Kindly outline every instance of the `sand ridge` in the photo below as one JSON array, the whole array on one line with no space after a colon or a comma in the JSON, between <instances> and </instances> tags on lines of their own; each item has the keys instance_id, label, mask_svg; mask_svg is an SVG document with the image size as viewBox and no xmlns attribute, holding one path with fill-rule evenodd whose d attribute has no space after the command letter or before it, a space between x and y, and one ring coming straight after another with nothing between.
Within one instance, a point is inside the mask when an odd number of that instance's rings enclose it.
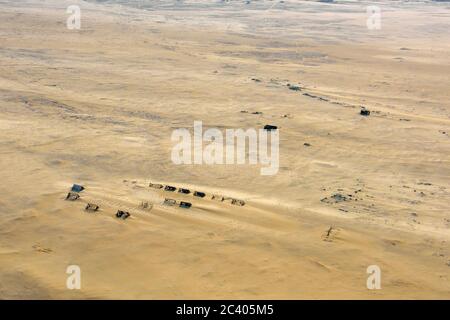
<instances>
[{"instance_id":1,"label":"sand ridge","mask_svg":"<svg viewBox=\"0 0 450 320\"><path fill-rule=\"evenodd\" d=\"M424 298L446 299L450 296L449 207L450 174L448 33L441 31L449 16L447 6L416 3L387 5L382 31L375 34L365 30L364 4L324 4L287 1L286 8L274 8L268 17L261 7L211 5L207 8L189 1L190 10L165 6L152 10L97 3L31 0L22 2L6 1L0 4L0 129L2 138L0 145L0 298L116 298L120 299L275 298ZM280 171L273 177L260 176L259 165L174 165L170 159L172 130L192 127L195 120L202 120L205 128L260 128L269 123L280 127ZM64 28L68 3L79 3L83 11L83 29L74 32ZM66 290L67 265L80 265L82 272L82 290ZM382 269L382 290L368 290L366 268L375 264ZM206 198L151 188L149 182L206 192ZM74 182L86 187L75 202L64 200ZM245 201L242 207L211 199L214 194ZM189 209L163 205L166 198L193 203ZM85 211L86 202L98 203L100 210L94 213ZM115 218L118 209L132 214L125 220ZM359 115L362 105L371 111L369 118Z\"/></svg>"}]
</instances>

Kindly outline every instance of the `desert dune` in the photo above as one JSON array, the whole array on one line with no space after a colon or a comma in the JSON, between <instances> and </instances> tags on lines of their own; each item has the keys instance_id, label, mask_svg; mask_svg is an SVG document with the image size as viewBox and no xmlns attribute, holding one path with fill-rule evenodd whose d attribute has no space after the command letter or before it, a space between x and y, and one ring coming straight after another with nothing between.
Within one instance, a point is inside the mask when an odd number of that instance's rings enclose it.
<instances>
[{"instance_id":1,"label":"desert dune","mask_svg":"<svg viewBox=\"0 0 450 320\"><path fill-rule=\"evenodd\" d=\"M3 0L0 5L0 299L450 299L450 32L450 3L429 1L403 2L378 1L382 15L381 30L367 29L366 2L273 1L164 1L71 1ZM191 130L195 121L202 121L204 128L262 129L267 123L279 127L279 169L276 175L260 175L261 164L229 165L173 164L171 132L182 127ZM69 30L66 25L68 5L81 6L81 30ZM366 269L373 264L381 268L381 290L368 290ZM81 267L81 290L67 289L67 266ZM204 192L204 198L150 187L151 183ZM77 201L64 200L74 183L85 187ZM131 213L129 219L117 219L117 209ZM87 202L99 205L98 212L85 211ZM166 197L178 201L174 206L163 204ZM192 203L192 208L179 208L179 201ZM245 205L234 205L229 198L241 200ZM371 111L369 116L360 115L362 107Z\"/></svg>"}]
</instances>

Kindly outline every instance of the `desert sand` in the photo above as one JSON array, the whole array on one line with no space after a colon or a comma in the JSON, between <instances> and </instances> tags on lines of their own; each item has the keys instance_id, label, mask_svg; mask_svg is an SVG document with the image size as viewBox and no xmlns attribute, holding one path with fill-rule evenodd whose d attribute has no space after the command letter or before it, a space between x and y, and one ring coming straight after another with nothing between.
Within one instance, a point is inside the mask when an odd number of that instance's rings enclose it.
<instances>
[{"instance_id":1,"label":"desert sand","mask_svg":"<svg viewBox=\"0 0 450 320\"><path fill-rule=\"evenodd\" d=\"M0 299L450 299L450 3L378 1L382 11L381 30L367 29L366 3L351 1L328 3L301 1L222 2L218 1L145 1L130 5L122 1L0 1ZM204 128L260 128L268 123L280 127L280 169L275 176L261 176L259 165L175 165L171 160L173 129L192 128L194 121L203 121ZM205 192L205 199L149 188L150 181ZM82 13L81 30L67 30L67 6L78 4ZM66 269L70 264L81 267L81 290L68 290ZM381 290L368 290L366 268L372 264L381 268ZM86 188L75 202L63 200L74 182ZM245 200L244 207L210 199L213 193ZM162 205L165 197L192 202L190 209ZM84 211L87 201L101 206L96 214ZM132 213L125 221L114 216L118 209ZM359 115L362 105L372 112L368 117ZM301 90L289 90L287 84L299 86Z\"/></svg>"}]
</instances>

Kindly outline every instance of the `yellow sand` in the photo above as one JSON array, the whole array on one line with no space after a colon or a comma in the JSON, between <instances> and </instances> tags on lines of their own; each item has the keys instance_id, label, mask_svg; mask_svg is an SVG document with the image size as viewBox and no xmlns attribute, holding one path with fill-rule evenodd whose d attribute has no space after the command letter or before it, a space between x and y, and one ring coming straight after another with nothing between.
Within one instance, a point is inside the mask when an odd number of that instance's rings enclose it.
<instances>
[{"instance_id":1,"label":"yellow sand","mask_svg":"<svg viewBox=\"0 0 450 320\"><path fill-rule=\"evenodd\" d=\"M0 11L0 298L63 298L176 299L219 298L258 299L351 298L450 299L450 137L450 60L449 11L446 5L390 7L383 16L382 30L366 30L364 6L360 14L313 6L314 12L277 10L268 13L244 8L228 20L228 10L215 8L193 11L158 9L151 11L73 1L2 1ZM174 165L170 159L172 130L183 127L191 128L195 120L202 120L204 127L231 128L260 128L268 123L280 126L280 170L276 176L260 176L260 165ZM148 187L148 182L165 183L206 192L208 197L199 200L189 195L169 194ZM66 29L67 5L79 3L82 8L82 27L80 31ZM77 264L82 269L82 290L66 289L66 267ZM366 268L372 264L381 267L381 290L368 290ZM81 201L63 201L73 182L85 185ZM209 199L214 193L246 200L243 208ZM162 206L165 196L192 202L192 209ZM93 214L84 212L85 201L100 204L100 212ZM327 200L336 192L355 200L336 203ZM113 216L119 208L133 215L123 222ZM373 111L369 117L359 116L360 105ZM302 92L287 89L287 83L301 85ZM151 211L138 208L142 201L153 204ZM267 13L267 24L273 28L257 27Z\"/></svg>"}]
</instances>

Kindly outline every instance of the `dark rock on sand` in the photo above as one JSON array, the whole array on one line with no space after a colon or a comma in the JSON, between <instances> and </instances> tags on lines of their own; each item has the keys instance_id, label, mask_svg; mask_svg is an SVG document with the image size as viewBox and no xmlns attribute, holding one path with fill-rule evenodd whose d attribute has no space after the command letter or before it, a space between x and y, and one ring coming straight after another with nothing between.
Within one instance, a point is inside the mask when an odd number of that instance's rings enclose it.
<instances>
[{"instance_id":1,"label":"dark rock on sand","mask_svg":"<svg viewBox=\"0 0 450 320\"><path fill-rule=\"evenodd\" d=\"M278 129L277 126L271 125L266 125L265 124L264 129L268 131L274 130L277 130Z\"/></svg>"},{"instance_id":2,"label":"dark rock on sand","mask_svg":"<svg viewBox=\"0 0 450 320\"><path fill-rule=\"evenodd\" d=\"M364 108L360 110L360 115L365 116L369 116L370 114L370 110L368 110Z\"/></svg>"}]
</instances>

